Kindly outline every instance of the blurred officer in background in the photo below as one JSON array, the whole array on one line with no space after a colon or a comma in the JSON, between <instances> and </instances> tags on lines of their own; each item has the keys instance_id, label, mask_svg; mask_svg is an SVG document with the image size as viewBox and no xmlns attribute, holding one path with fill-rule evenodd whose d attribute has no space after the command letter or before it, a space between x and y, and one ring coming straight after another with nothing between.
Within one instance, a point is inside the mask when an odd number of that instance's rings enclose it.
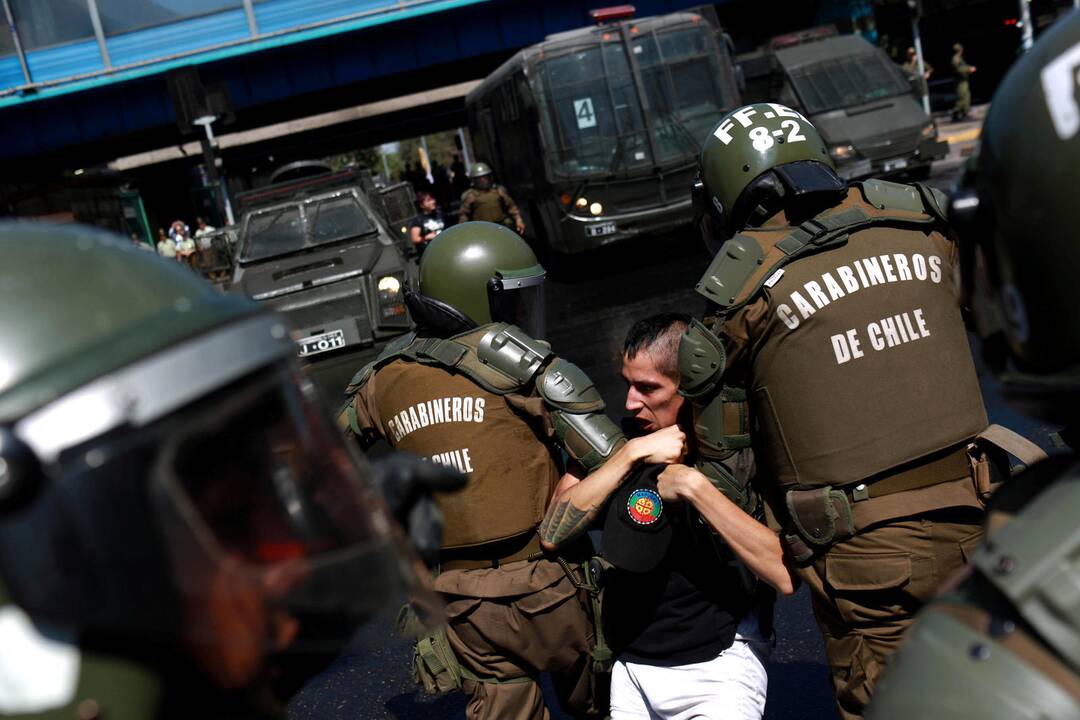
<instances>
[{"instance_id":1,"label":"blurred officer in background","mask_svg":"<svg viewBox=\"0 0 1080 720\"><path fill-rule=\"evenodd\" d=\"M995 94L986 119L977 160L963 178L949 213L960 235L964 285L989 366L1001 381L1006 398L1050 424L1067 428L1062 434L1074 450L1080 395L1080 316L1078 312L1076 274L1080 267L1080 224L1072 181L1080 165L1080 115L1077 104L1077 71L1080 66L1080 13L1059 20L1010 70ZM1080 506L1080 471L1074 451L1053 456L1020 474L994 496L988 517L985 540L973 557L971 577L921 611L904 645L887 670L867 716L878 719L951 718L1029 720L1040 718L1080 718L1080 581L1076 570L1080 552L1077 511Z\"/></svg>"},{"instance_id":2,"label":"blurred officer in background","mask_svg":"<svg viewBox=\"0 0 1080 720\"><path fill-rule=\"evenodd\" d=\"M276 717L283 708L273 691L290 691L311 672L313 657L334 658L362 620L404 591L428 598L417 580L418 569L381 498L368 482L372 471L343 444L294 360L295 349L280 319L243 297L218 293L197 276L132 246L127 240L84 227L10 223L0 225L0 335L4 349L0 376L0 715L38 718ZM446 488L455 480L437 476L435 485Z\"/></svg>"},{"instance_id":3,"label":"blurred officer in background","mask_svg":"<svg viewBox=\"0 0 1080 720\"><path fill-rule=\"evenodd\" d=\"M524 235L525 225L517 205L503 186L494 183L492 169L487 163L477 162L470 167L469 176L472 186L461 197L459 223L471 221L485 221L503 225L515 230L519 235Z\"/></svg>"}]
</instances>

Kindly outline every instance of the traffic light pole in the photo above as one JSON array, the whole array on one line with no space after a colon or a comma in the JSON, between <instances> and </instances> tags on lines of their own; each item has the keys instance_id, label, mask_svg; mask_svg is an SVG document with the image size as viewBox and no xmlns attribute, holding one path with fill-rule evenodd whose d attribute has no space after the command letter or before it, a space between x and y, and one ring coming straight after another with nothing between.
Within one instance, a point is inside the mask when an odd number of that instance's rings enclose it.
<instances>
[{"instance_id":1,"label":"traffic light pole","mask_svg":"<svg viewBox=\"0 0 1080 720\"><path fill-rule=\"evenodd\" d=\"M1022 51L1027 52L1033 46L1034 38L1034 29L1032 23L1029 4L1031 0L1019 0L1020 10L1020 20L1022 24Z\"/></svg>"},{"instance_id":2,"label":"traffic light pole","mask_svg":"<svg viewBox=\"0 0 1080 720\"><path fill-rule=\"evenodd\" d=\"M208 183L212 189L218 212L222 214L229 225L236 224L226 190L219 173L220 160L216 153L217 143L212 128L212 122L218 118L208 115L193 120L194 124L201 125L205 131L205 136L200 138L200 143L202 147Z\"/></svg>"},{"instance_id":3,"label":"traffic light pole","mask_svg":"<svg viewBox=\"0 0 1080 720\"><path fill-rule=\"evenodd\" d=\"M919 80L919 87L923 90L921 99L923 107L927 115L931 115L930 102L928 94L928 84L926 80L925 66L917 15L912 15L911 23L912 27L913 45L916 53L917 69Z\"/></svg>"}]
</instances>

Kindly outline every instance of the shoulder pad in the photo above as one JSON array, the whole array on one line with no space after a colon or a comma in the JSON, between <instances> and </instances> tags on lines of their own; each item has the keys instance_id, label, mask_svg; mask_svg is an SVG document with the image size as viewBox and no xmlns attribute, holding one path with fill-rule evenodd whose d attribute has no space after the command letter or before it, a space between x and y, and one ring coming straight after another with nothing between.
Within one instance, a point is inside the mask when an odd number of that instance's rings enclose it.
<instances>
[{"instance_id":1,"label":"shoulder pad","mask_svg":"<svg viewBox=\"0 0 1080 720\"><path fill-rule=\"evenodd\" d=\"M347 386L345 391L346 395L350 397L359 392L374 373L376 362L372 361L364 366L352 377Z\"/></svg>"},{"instance_id":2,"label":"shoulder pad","mask_svg":"<svg viewBox=\"0 0 1080 720\"><path fill-rule=\"evenodd\" d=\"M931 187L921 182L913 184L919 191L923 199L926 212L942 222L948 223L947 207L948 209L948 197L944 192L936 188Z\"/></svg>"},{"instance_id":3,"label":"shoulder pad","mask_svg":"<svg viewBox=\"0 0 1080 720\"><path fill-rule=\"evenodd\" d=\"M741 291L764 260L765 253L760 243L751 236L737 234L722 245L701 279L695 287L696 292L722 307L727 307L735 303Z\"/></svg>"},{"instance_id":4,"label":"shoulder pad","mask_svg":"<svg viewBox=\"0 0 1080 720\"><path fill-rule=\"evenodd\" d=\"M358 392L369 379L375 370L400 356L403 352L416 338L415 332L411 331L390 341L377 356L374 360L363 366L351 379L346 390L346 394L351 396Z\"/></svg>"},{"instance_id":5,"label":"shoulder pad","mask_svg":"<svg viewBox=\"0 0 1080 720\"><path fill-rule=\"evenodd\" d=\"M896 210L919 213L927 213L922 197L917 187L876 179L871 179L856 183L860 188L864 197L867 202L880 210Z\"/></svg>"},{"instance_id":6,"label":"shoulder pad","mask_svg":"<svg viewBox=\"0 0 1080 720\"><path fill-rule=\"evenodd\" d=\"M726 357L722 343L719 338L698 320L693 319L681 339L678 350L678 365L680 373L680 385L679 392L686 397L695 398L709 394L714 390L725 369Z\"/></svg>"},{"instance_id":7,"label":"shoulder pad","mask_svg":"<svg viewBox=\"0 0 1080 720\"><path fill-rule=\"evenodd\" d=\"M543 363L552 353L550 347L545 343L532 338L516 326L499 324L482 337L475 351L480 362L515 380L521 385L525 385L536 375Z\"/></svg>"},{"instance_id":8,"label":"shoulder pad","mask_svg":"<svg viewBox=\"0 0 1080 720\"><path fill-rule=\"evenodd\" d=\"M557 357L544 371L537 385L541 397L550 404L562 410L577 413L599 412L604 409L603 399L588 375L577 365Z\"/></svg>"}]
</instances>

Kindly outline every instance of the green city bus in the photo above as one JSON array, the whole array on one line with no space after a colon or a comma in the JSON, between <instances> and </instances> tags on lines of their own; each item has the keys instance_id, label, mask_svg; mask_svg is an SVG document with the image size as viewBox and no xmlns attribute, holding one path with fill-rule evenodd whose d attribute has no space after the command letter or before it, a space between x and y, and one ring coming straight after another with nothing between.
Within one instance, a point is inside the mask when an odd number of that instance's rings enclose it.
<instances>
[{"instance_id":1,"label":"green city bus","mask_svg":"<svg viewBox=\"0 0 1080 720\"><path fill-rule=\"evenodd\" d=\"M467 95L466 107L476 160L488 162L523 210L530 239L539 247L569 255L645 233L665 233L692 221L690 190L701 143L723 113L738 106L740 99L729 42L710 8L634 20L632 6L591 11L598 25L549 36L545 41L519 51Z\"/></svg>"}]
</instances>

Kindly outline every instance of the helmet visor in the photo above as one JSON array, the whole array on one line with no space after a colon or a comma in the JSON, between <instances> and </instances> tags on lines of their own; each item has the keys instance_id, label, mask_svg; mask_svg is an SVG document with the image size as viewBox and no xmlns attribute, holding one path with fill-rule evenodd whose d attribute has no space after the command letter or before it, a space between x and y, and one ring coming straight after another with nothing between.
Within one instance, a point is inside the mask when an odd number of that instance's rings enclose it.
<instances>
[{"instance_id":1,"label":"helmet visor","mask_svg":"<svg viewBox=\"0 0 1080 720\"><path fill-rule=\"evenodd\" d=\"M255 384L215 405L214 410L191 417L183 429L164 441L155 472L155 502L162 514L168 548L174 559L175 580L191 620L214 615L202 605L236 601L236 597L214 598L216 587L255 593L266 604L298 619L314 619L344 636L320 638L309 633L300 636L329 650L346 642L357 623L408 593L424 606L434 606L418 561L406 547L378 492L366 482L367 465L353 455L325 417L308 383L281 377L291 373L284 368L269 381Z\"/></svg>"},{"instance_id":2,"label":"helmet visor","mask_svg":"<svg viewBox=\"0 0 1080 720\"><path fill-rule=\"evenodd\" d=\"M532 337L541 339L546 335L545 316L545 295L544 291L545 271L541 266L537 265L520 271L496 271L496 276L488 282L488 296L493 320L512 324L519 327Z\"/></svg>"}]
</instances>

